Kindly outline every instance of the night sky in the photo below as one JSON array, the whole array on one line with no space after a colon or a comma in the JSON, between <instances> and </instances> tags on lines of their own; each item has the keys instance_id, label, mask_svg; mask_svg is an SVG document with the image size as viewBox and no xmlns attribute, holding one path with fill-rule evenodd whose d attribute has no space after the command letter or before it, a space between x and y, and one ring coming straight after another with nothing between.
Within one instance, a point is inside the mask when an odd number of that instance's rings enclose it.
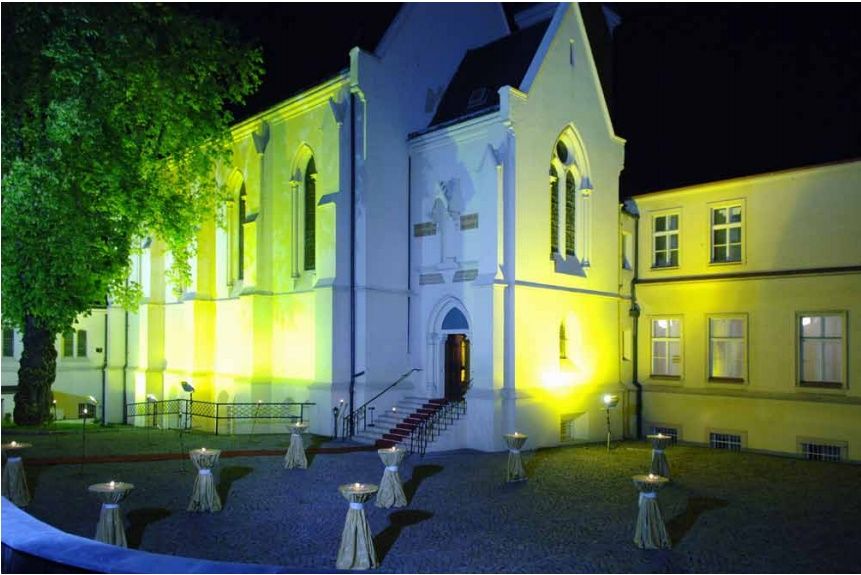
<instances>
[{"instance_id":1,"label":"night sky","mask_svg":"<svg viewBox=\"0 0 861 575\"><path fill-rule=\"evenodd\" d=\"M858 11L855 5L802 4L758 5L611 4L623 18L614 35L613 115L616 132L627 140L626 167L621 183L622 196L786 168L861 157L861 121L857 104L861 101L861 43L857 29ZM332 76L349 65L348 50L355 44L371 51L397 11L399 4L245 4L196 4L187 8L234 23L247 40L257 40L264 48L267 72L262 88L236 116L246 117ZM505 4L509 15L524 5Z\"/></svg>"}]
</instances>

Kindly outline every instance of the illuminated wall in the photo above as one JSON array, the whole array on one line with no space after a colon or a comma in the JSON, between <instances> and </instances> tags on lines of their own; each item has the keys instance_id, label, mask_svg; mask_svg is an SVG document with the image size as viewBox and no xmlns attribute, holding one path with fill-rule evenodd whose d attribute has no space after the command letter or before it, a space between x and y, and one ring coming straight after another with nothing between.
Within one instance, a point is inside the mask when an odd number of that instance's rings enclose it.
<instances>
[{"instance_id":1,"label":"illuminated wall","mask_svg":"<svg viewBox=\"0 0 861 575\"><path fill-rule=\"evenodd\" d=\"M724 181L637 197L640 214L640 278L637 294L642 313L639 324L640 379L644 384L644 415L648 427L655 424L678 428L682 440L708 444L711 432L739 435L745 448L797 453L801 442L840 445L846 458L861 459L861 394L856 384L861 376L861 331L858 320L861 309L861 227L857 224L861 208L861 161ZM804 316L839 315L843 335L831 341L841 349L838 381L803 383L800 333ZM736 380L719 379L709 361L721 362L710 334L710 320L723 317L738 318L742 329L737 347L745 353ZM741 258L738 262L711 263L713 210L741 205ZM651 322L674 317L681 321L680 351L671 357L679 375L654 375ZM655 232L670 214L678 217L678 266L655 267ZM808 346L826 345L823 340L810 339Z\"/></svg>"},{"instance_id":2,"label":"illuminated wall","mask_svg":"<svg viewBox=\"0 0 861 575\"><path fill-rule=\"evenodd\" d=\"M503 447L502 434L516 430L530 434L530 445L554 445L562 441L597 441L607 436L601 397L608 392L624 395L620 359L621 325L629 321L619 313L629 307L620 263L618 177L622 167L623 141L613 134L577 7L565 4L557 10L522 86L500 89L500 111L427 133L412 140L413 283L421 294L411 322L418 327L409 341L425 366L424 379L428 394L442 395L442 354L446 331L440 329L441 316L452 307L463 309L469 321L472 356L468 424L457 428L458 445L490 450ZM578 252L563 262L550 258L550 208L548 172L555 145L563 132L577 148L578 186ZM622 407L613 416L614 434L622 437ZM575 420L570 439L560 437L563 420ZM565 325L565 358L560 349L560 327ZM571 45L579 54L572 65Z\"/></svg>"}]
</instances>

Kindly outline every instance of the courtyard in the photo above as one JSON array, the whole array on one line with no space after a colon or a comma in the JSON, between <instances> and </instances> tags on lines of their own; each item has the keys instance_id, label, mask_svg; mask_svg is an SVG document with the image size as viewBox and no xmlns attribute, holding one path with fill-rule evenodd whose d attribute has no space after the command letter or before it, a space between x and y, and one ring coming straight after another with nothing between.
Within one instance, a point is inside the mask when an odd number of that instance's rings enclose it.
<instances>
[{"instance_id":1,"label":"courtyard","mask_svg":"<svg viewBox=\"0 0 861 575\"><path fill-rule=\"evenodd\" d=\"M646 442L617 442L609 452L604 445L579 445L523 452L528 481L511 485L505 482L507 454L466 451L407 456L399 470L409 502L403 509L379 509L370 502L365 506L382 572L853 572L861 565L861 549L857 518L861 517L861 466L680 446L667 450L673 480L658 496L673 546L671 550L649 551L636 548L632 543L638 496L630 476L648 471L651 450ZM288 434L224 436L123 427L88 427L86 438L87 463L80 465L81 428L69 426L51 434L26 434L13 427L4 429L4 442L14 439L34 444L23 455L33 501L25 510L40 520L72 534L92 538L99 513L99 501L86 491L89 484L112 480L132 482L136 487L122 505L130 547L151 552L224 561L277 565L291 571L333 571L347 506L337 487L348 482L378 483L384 469L377 453L352 443L308 436L308 470L284 470L282 457L289 443ZM215 472L223 512L198 514L185 511L196 471L180 451L202 446L225 450Z\"/></svg>"}]
</instances>

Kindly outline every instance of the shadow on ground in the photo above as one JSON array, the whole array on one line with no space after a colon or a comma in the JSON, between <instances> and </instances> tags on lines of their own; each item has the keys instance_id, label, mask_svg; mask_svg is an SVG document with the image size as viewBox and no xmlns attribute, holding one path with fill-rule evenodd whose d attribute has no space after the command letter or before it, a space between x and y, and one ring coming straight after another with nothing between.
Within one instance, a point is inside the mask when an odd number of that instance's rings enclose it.
<instances>
[{"instance_id":1,"label":"shadow on ground","mask_svg":"<svg viewBox=\"0 0 861 575\"><path fill-rule=\"evenodd\" d=\"M248 475L254 470L250 467L244 466L228 466L222 468L220 475L220 480L217 487L217 492L222 503L222 506L226 504L229 492L233 482L243 478Z\"/></svg>"},{"instance_id":2,"label":"shadow on ground","mask_svg":"<svg viewBox=\"0 0 861 575\"><path fill-rule=\"evenodd\" d=\"M415 467L414 466L411 478L403 484L404 492L408 502L411 502L420 484L426 479L444 470L443 466L437 465L419 465Z\"/></svg>"},{"instance_id":3,"label":"shadow on ground","mask_svg":"<svg viewBox=\"0 0 861 575\"><path fill-rule=\"evenodd\" d=\"M397 540L402 530L406 527L412 526L432 517L433 513L420 510L403 510L394 512L389 515L389 525L382 531L373 538L373 542L378 562L382 562L389 551L393 546Z\"/></svg>"},{"instance_id":4,"label":"shadow on ground","mask_svg":"<svg viewBox=\"0 0 861 575\"><path fill-rule=\"evenodd\" d=\"M722 499L706 497L689 497L685 511L668 521L666 525L671 541L674 546L679 544L682 539L693 526L700 515L711 510L722 508L727 506L729 502Z\"/></svg>"},{"instance_id":5,"label":"shadow on ground","mask_svg":"<svg viewBox=\"0 0 861 575\"><path fill-rule=\"evenodd\" d=\"M171 515L171 511L165 508L141 508L132 510L127 513L127 517L129 522L129 527L126 532L128 547L138 549L140 546L145 528L152 523L159 521Z\"/></svg>"}]
</instances>

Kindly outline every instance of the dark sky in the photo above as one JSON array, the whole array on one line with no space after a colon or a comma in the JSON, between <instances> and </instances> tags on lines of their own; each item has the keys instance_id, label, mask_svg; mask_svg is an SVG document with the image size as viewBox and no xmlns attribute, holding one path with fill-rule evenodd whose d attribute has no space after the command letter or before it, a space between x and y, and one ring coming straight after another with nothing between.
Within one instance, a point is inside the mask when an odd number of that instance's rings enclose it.
<instances>
[{"instance_id":1,"label":"dark sky","mask_svg":"<svg viewBox=\"0 0 861 575\"><path fill-rule=\"evenodd\" d=\"M730 4L610 4L623 18L614 35L614 127L627 140L626 167L621 183L623 196L654 190L786 168L861 157L861 48L858 7L850 4ZM257 38L264 48L267 72L262 88L236 116L241 117L261 110L327 78L348 66L348 49L356 44L371 51L398 9L399 4L255 4L192 4L191 9L234 23L248 40ZM508 13L519 8L509 4Z\"/></svg>"}]
</instances>

